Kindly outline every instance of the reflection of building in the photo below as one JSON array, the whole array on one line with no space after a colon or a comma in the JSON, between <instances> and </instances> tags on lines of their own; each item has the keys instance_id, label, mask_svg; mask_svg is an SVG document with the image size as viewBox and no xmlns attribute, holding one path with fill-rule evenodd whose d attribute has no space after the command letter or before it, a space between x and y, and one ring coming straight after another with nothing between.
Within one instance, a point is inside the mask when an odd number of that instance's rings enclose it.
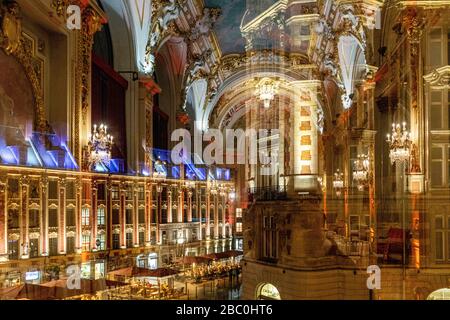
<instances>
[{"instance_id":1,"label":"reflection of building","mask_svg":"<svg viewBox=\"0 0 450 320\"><path fill-rule=\"evenodd\" d=\"M264 47L273 56L283 54L287 62L299 54L304 60L289 69L278 60L264 65L260 59L261 69L282 82L270 109L265 110L257 99L245 101L247 109L246 127L279 129L279 138L270 146L279 153L279 175L262 176L260 164L247 166L244 179L250 189L248 209L243 219L244 245L243 274L244 298L264 298L263 287L274 288L282 299L425 299L434 291L448 286L448 226L446 211L449 193L447 179L447 146L449 142L447 117L448 67L448 21L450 8L433 1L420 5L400 1L398 7L383 7L383 1L314 1L298 3L286 0L243 22L241 29L247 41L247 54L254 58ZM391 132L391 124L403 122L411 134L412 145L408 165L402 170L401 164L391 164L386 134ZM381 267L381 290L368 290L366 269L370 264ZM338 190L333 188L334 172L343 172L343 186ZM253 77L258 77L258 65L255 61L247 72ZM438 291L429 297L445 297L445 291Z\"/></svg>"},{"instance_id":2,"label":"reflection of building","mask_svg":"<svg viewBox=\"0 0 450 320\"><path fill-rule=\"evenodd\" d=\"M22 44L8 46L7 57L2 46L0 59L12 59L25 67L7 77L29 80L26 88L34 97L33 123L27 123L12 116L19 107L0 85L0 285L12 285L18 281L38 282L66 275L64 267L73 264L80 264L83 278L103 279L108 271L131 265L154 269L176 262L186 255L203 255L231 250L233 245L233 205L229 195L234 186L230 169L185 163L176 166L170 162L170 152L153 149L153 139L160 139L160 145L168 146L168 130L176 129L175 102L166 107L167 95L159 94L171 86L160 66L156 68L162 79L161 89L148 75L120 74L115 70L130 70L138 68L137 62L131 66L129 56L139 44L132 42L129 48L121 48L123 34L112 34L110 29L121 28L124 21L115 21L115 10L126 10L126 5L118 2L101 7L101 2L92 1L89 7L83 10L83 26L81 32L71 32L66 29L63 4L34 4L23 9L25 18L8 17L23 26ZM53 32L41 27L53 20L32 19L40 5L46 12L54 12L60 23ZM153 131L152 110L159 111L158 104L168 116L165 133ZM113 15L109 25L100 26L106 19L106 11ZM220 192L210 193L212 181L220 187ZM0 18L7 3L0 0ZM95 123L108 125L92 132ZM33 133L20 130L33 124ZM0 39L7 35L7 29L0 29Z\"/></svg>"},{"instance_id":3,"label":"reflection of building","mask_svg":"<svg viewBox=\"0 0 450 320\"><path fill-rule=\"evenodd\" d=\"M2 113L0 121L11 125L0 129L0 282L12 284L27 277L31 282L63 274L62 266L74 263L82 265L83 276L94 279L116 269L133 265L152 269L176 262L180 257L243 248L243 298L256 299L418 299L447 297L450 275L449 162L449 4L444 1L398 1L394 4L379 0L342 1L248 0L221 1L221 8L203 8L219 1L156 1L92 1L82 12L82 30L67 30L63 5L80 1L17 1L24 11L21 20L16 15L14 2L0 0L2 16L7 10L14 29L2 27L0 37L9 39L0 45L0 72L9 67L11 59L21 67L7 76L15 86L0 85L0 107L8 112L13 99L15 120ZM244 148L226 146L224 153L236 160L234 164L211 166L189 163L173 164L168 151L179 142L169 141L172 132L182 127L191 133L216 129L248 129ZM390 162L390 147L385 138L395 123L412 133L404 150L409 158L408 165ZM378 265L381 270L381 290L367 288L367 266ZM257 161L238 162L255 146ZM109 128L96 137L92 129L103 122ZM35 12L53 12L53 17L38 16ZM14 32L22 29L20 40Z\"/></svg>"}]
</instances>

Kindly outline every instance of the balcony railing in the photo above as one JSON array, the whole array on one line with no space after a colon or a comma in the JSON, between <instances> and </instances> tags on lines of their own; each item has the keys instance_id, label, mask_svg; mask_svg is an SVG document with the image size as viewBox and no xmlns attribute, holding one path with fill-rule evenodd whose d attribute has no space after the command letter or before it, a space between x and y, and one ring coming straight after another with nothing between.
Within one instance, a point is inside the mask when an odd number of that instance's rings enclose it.
<instances>
[{"instance_id":1,"label":"balcony railing","mask_svg":"<svg viewBox=\"0 0 450 320\"><path fill-rule=\"evenodd\" d=\"M258 201L266 201L283 200L287 199L287 194L286 190L284 186L271 186L269 187L250 188L249 191L249 201L251 202L255 200Z\"/></svg>"}]
</instances>

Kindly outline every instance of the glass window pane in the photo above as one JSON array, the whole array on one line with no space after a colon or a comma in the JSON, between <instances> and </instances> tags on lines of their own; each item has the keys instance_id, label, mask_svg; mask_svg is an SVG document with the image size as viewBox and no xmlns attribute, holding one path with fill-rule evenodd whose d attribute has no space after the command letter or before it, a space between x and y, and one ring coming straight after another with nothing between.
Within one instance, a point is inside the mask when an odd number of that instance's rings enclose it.
<instances>
[{"instance_id":1,"label":"glass window pane","mask_svg":"<svg viewBox=\"0 0 450 320\"><path fill-rule=\"evenodd\" d=\"M443 254L443 233L441 232L436 232L436 259L438 260L442 260L444 259Z\"/></svg>"},{"instance_id":2,"label":"glass window pane","mask_svg":"<svg viewBox=\"0 0 450 320\"><path fill-rule=\"evenodd\" d=\"M431 165L431 182L432 186L441 186L442 184L442 162L432 162Z\"/></svg>"},{"instance_id":3,"label":"glass window pane","mask_svg":"<svg viewBox=\"0 0 450 320\"><path fill-rule=\"evenodd\" d=\"M431 39L440 40L441 34L441 29L439 28L435 28L430 31L430 37Z\"/></svg>"},{"instance_id":4,"label":"glass window pane","mask_svg":"<svg viewBox=\"0 0 450 320\"><path fill-rule=\"evenodd\" d=\"M435 129L441 129L443 128L442 123L442 105L431 105L430 110L430 127L432 130Z\"/></svg>"},{"instance_id":5,"label":"glass window pane","mask_svg":"<svg viewBox=\"0 0 450 320\"><path fill-rule=\"evenodd\" d=\"M442 148L440 147L432 147L431 152L431 156L432 160L441 160L443 159Z\"/></svg>"},{"instance_id":6,"label":"glass window pane","mask_svg":"<svg viewBox=\"0 0 450 320\"><path fill-rule=\"evenodd\" d=\"M435 90L431 91L431 100L432 104L441 104L442 102L442 92L439 90Z\"/></svg>"},{"instance_id":7,"label":"glass window pane","mask_svg":"<svg viewBox=\"0 0 450 320\"><path fill-rule=\"evenodd\" d=\"M432 66L433 67L442 65L442 46L440 42L431 42L430 45L430 53L429 51L430 57L430 66Z\"/></svg>"},{"instance_id":8,"label":"glass window pane","mask_svg":"<svg viewBox=\"0 0 450 320\"><path fill-rule=\"evenodd\" d=\"M447 232L447 259L450 260L450 232Z\"/></svg>"},{"instance_id":9,"label":"glass window pane","mask_svg":"<svg viewBox=\"0 0 450 320\"><path fill-rule=\"evenodd\" d=\"M443 221L444 221L442 216L439 216L435 217L435 228L438 229L443 229L444 225L443 227Z\"/></svg>"}]
</instances>

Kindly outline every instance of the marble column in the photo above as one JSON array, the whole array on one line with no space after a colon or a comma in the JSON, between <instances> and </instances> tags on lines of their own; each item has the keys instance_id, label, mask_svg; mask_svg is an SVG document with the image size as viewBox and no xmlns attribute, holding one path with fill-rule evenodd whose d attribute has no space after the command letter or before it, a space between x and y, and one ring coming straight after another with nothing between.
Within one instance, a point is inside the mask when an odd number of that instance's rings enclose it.
<instances>
[{"instance_id":1,"label":"marble column","mask_svg":"<svg viewBox=\"0 0 450 320\"><path fill-rule=\"evenodd\" d=\"M78 255L82 253L82 205L83 207L82 198L83 181L80 178L76 180L76 228L75 247L75 251Z\"/></svg>"},{"instance_id":2,"label":"marble column","mask_svg":"<svg viewBox=\"0 0 450 320\"><path fill-rule=\"evenodd\" d=\"M147 247L151 245L151 226L154 221L152 221L152 212L153 200L152 195L153 197L152 189L153 187L151 183L146 183L145 192L145 246Z\"/></svg>"},{"instance_id":3,"label":"marble column","mask_svg":"<svg viewBox=\"0 0 450 320\"><path fill-rule=\"evenodd\" d=\"M20 230L20 255L21 259L29 259L29 250L30 246L29 239L29 223L28 206L29 184L29 176L22 176L20 179L20 214L19 218Z\"/></svg>"},{"instance_id":4,"label":"marble column","mask_svg":"<svg viewBox=\"0 0 450 320\"><path fill-rule=\"evenodd\" d=\"M58 250L59 254L66 254L66 182L65 178L60 178L58 182L59 196L59 217L58 221L59 225L58 232Z\"/></svg>"},{"instance_id":5,"label":"marble column","mask_svg":"<svg viewBox=\"0 0 450 320\"><path fill-rule=\"evenodd\" d=\"M41 256L48 256L49 252L48 243L48 235L49 237L48 230L48 177L45 175L41 177L40 184L40 189L41 211L41 218L40 239L41 243L40 247L42 251L40 252Z\"/></svg>"},{"instance_id":6,"label":"marble column","mask_svg":"<svg viewBox=\"0 0 450 320\"><path fill-rule=\"evenodd\" d=\"M96 242L97 238L97 231L98 227L97 222L97 215L98 205L97 201L98 197L97 191L98 191L97 185L97 181L93 180L92 183L92 190L91 211L92 209L91 216L91 235L90 239L91 245L92 250L97 250Z\"/></svg>"},{"instance_id":7,"label":"marble column","mask_svg":"<svg viewBox=\"0 0 450 320\"><path fill-rule=\"evenodd\" d=\"M167 195L168 193L167 200L167 223L171 223L173 222L172 215L172 191L169 186L167 189Z\"/></svg>"},{"instance_id":8,"label":"marble column","mask_svg":"<svg viewBox=\"0 0 450 320\"><path fill-rule=\"evenodd\" d=\"M293 187L289 191L293 194L300 192L317 192L319 187L317 180L318 168L318 138L317 97L317 91L320 87L320 81L296 81L293 85L299 93L294 102L293 125L293 142L294 150L293 154L294 172Z\"/></svg>"},{"instance_id":9,"label":"marble column","mask_svg":"<svg viewBox=\"0 0 450 320\"><path fill-rule=\"evenodd\" d=\"M0 177L0 262L8 260L8 255L7 244L8 246L7 237L7 208L6 204L7 184L7 179L5 174Z\"/></svg>"},{"instance_id":10,"label":"marble column","mask_svg":"<svg viewBox=\"0 0 450 320\"><path fill-rule=\"evenodd\" d=\"M127 187L126 183L122 182L120 184L120 245L121 249L125 249L126 247L126 195Z\"/></svg>"},{"instance_id":11,"label":"marble column","mask_svg":"<svg viewBox=\"0 0 450 320\"><path fill-rule=\"evenodd\" d=\"M133 246L135 247L139 247L139 207L138 202L139 204L138 197L138 193L139 189L137 184L133 185Z\"/></svg>"},{"instance_id":12,"label":"marble column","mask_svg":"<svg viewBox=\"0 0 450 320\"><path fill-rule=\"evenodd\" d=\"M210 195L208 192L206 195L206 225L205 232L206 240L210 240L211 235L210 232L210 205L211 207Z\"/></svg>"}]
</instances>

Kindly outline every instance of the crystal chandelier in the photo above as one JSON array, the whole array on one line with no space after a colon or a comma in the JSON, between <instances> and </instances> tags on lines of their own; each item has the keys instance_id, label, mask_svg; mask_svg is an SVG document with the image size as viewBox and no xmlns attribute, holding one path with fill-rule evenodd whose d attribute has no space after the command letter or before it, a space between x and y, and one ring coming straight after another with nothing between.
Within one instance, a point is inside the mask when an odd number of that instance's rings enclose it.
<instances>
[{"instance_id":1,"label":"crystal chandelier","mask_svg":"<svg viewBox=\"0 0 450 320\"><path fill-rule=\"evenodd\" d=\"M341 194L342 190L344 187L343 172L342 174L338 168L337 170L334 174L333 187L335 190L337 196L339 197Z\"/></svg>"},{"instance_id":2,"label":"crystal chandelier","mask_svg":"<svg viewBox=\"0 0 450 320\"><path fill-rule=\"evenodd\" d=\"M410 158L411 153L412 141L410 137L410 133L406 129L406 124L404 121L402 126L399 124L392 124L392 135L387 133L387 140L386 140L389 145L390 151L389 156L392 164L396 163L396 162L400 163L407 162Z\"/></svg>"},{"instance_id":3,"label":"crystal chandelier","mask_svg":"<svg viewBox=\"0 0 450 320\"><path fill-rule=\"evenodd\" d=\"M107 126L102 124L99 127L95 124L94 124L92 133L89 137L88 147L89 151L89 161L91 165L95 165L101 163L109 165L111 158L111 150L113 142L113 136L107 133Z\"/></svg>"},{"instance_id":4,"label":"crystal chandelier","mask_svg":"<svg viewBox=\"0 0 450 320\"><path fill-rule=\"evenodd\" d=\"M369 158L367 155L359 154L357 161L356 159L354 163L353 178L356 183L357 183L357 187L359 191L363 191L368 181L369 171Z\"/></svg>"},{"instance_id":5,"label":"crystal chandelier","mask_svg":"<svg viewBox=\"0 0 450 320\"><path fill-rule=\"evenodd\" d=\"M271 103L274 99L276 94L278 94L279 83L269 78L264 78L257 84L255 93L264 103L264 108L268 109L269 108Z\"/></svg>"}]
</instances>

